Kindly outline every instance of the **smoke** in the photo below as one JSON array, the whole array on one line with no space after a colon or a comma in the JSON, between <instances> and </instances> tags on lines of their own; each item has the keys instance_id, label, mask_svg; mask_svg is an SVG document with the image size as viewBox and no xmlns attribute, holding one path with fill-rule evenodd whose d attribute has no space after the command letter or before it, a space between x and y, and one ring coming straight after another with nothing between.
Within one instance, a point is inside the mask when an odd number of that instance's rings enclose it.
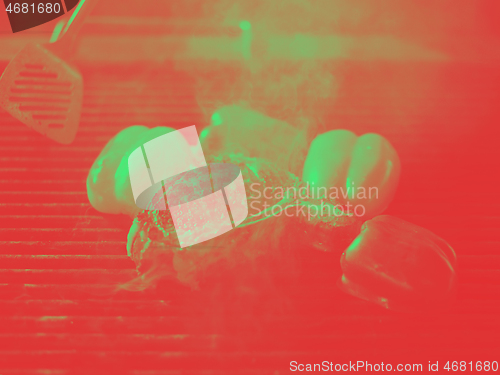
<instances>
[{"instance_id":1,"label":"smoke","mask_svg":"<svg viewBox=\"0 0 500 375\"><path fill-rule=\"evenodd\" d=\"M310 139L320 130L325 109L335 97L336 87L330 64L314 56L314 51L301 44L302 36L324 34L335 24L336 14L329 1L311 1L297 0L277 1L221 0L205 2L202 7L200 1L182 2L181 8L199 11L200 25L212 25L213 34L193 33L191 46L197 46L211 56L178 61L178 68L188 71L196 80L196 97L207 123L215 111L222 107L237 105L289 123ZM174 250L169 242L174 236L155 235L156 226L164 228L165 223L158 221L161 215L144 217L133 240L129 239L132 259L136 262L140 277L121 285L119 289L139 291L157 285L160 280L173 278L196 289L203 284L207 303L219 307L223 316L254 316L253 311L260 309L262 314L271 316L273 311L288 306L290 297L285 291L295 289L300 268L301 247L293 241L293 232L301 233L297 228L299 224L280 218L273 218L231 231L227 235L184 251ZM253 159L241 162L246 184L258 176L249 169ZM288 186L285 182L277 183L281 174L265 172L265 182L273 186ZM282 46L288 44L305 48L298 54ZM262 143L262 137L254 137L253 141ZM236 156L231 155L230 162L237 163Z\"/></svg>"},{"instance_id":2,"label":"smoke","mask_svg":"<svg viewBox=\"0 0 500 375\"><path fill-rule=\"evenodd\" d=\"M205 56L202 52L192 62L184 61L178 65L180 69L188 70L196 80L196 98L207 120L220 107L234 104L260 112L274 118L282 120L307 132L309 139L321 130L325 110L335 98L337 85L331 70L331 63L323 59L315 59L316 50L310 47L314 38L331 31L335 26L339 13L338 1L324 1L290 0L285 1L221 0L205 2L200 22L211 25L212 29L217 31L219 36L204 36L196 39L196 49L208 52L217 48L216 56Z\"/></svg>"}]
</instances>

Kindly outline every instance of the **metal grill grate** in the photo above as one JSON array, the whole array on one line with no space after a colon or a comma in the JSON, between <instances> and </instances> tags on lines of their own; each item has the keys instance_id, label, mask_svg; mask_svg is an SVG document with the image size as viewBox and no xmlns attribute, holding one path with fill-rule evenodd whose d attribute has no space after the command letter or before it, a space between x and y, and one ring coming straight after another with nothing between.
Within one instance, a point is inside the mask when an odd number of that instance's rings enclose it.
<instances>
[{"instance_id":1,"label":"metal grill grate","mask_svg":"<svg viewBox=\"0 0 500 375\"><path fill-rule=\"evenodd\" d=\"M86 84L81 126L73 146L57 146L0 111L0 373L83 373L96 374L106 371L157 374L199 373L208 369L214 374L287 374L290 361L310 363L370 360L374 363L421 359L425 367L428 360L498 360L500 323L500 241L498 209L500 205L495 189L498 153L494 145L499 115L492 105L499 77L496 66L425 64L416 66L380 63L343 67L345 92L330 109L327 123L359 132L374 131L387 136L401 154L403 174L399 192L389 212L430 229L448 240L458 251L460 270L460 285L457 305L448 313L405 315L383 310L338 292L334 283L339 271L338 258L319 256L311 261L307 284L292 293L302 307L291 314L272 313L258 319L249 312L222 326L201 293L174 288L161 295L154 291L109 293L112 287L135 276L134 264L126 255L126 235L132 220L128 218L103 215L90 208L84 188L88 168L109 138L121 129L134 124L180 127L202 123L191 80L167 67L82 66L82 71ZM432 89L414 88L403 79L387 84L390 71L402 77L412 73L414 81L437 82L432 77L441 77ZM330 268L332 279L321 279Z\"/></svg>"}]
</instances>

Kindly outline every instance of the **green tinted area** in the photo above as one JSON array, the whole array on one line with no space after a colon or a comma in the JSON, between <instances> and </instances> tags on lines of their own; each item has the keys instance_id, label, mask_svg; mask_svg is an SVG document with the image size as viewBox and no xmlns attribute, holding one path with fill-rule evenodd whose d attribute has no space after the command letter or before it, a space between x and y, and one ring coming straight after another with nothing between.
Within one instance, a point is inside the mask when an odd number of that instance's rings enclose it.
<instances>
[{"instance_id":1,"label":"green tinted area","mask_svg":"<svg viewBox=\"0 0 500 375\"><path fill-rule=\"evenodd\" d=\"M239 25L239 26L242 30L247 31L251 29L251 25L250 22L246 21L241 21Z\"/></svg>"},{"instance_id":2,"label":"green tinted area","mask_svg":"<svg viewBox=\"0 0 500 375\"><path fill-rule=\"evenodd\" d=\"M211 124L215 126L221 125L222 123L222 118L219 112L214 112L211 118Z\"/></svg>"}]
</instances>

